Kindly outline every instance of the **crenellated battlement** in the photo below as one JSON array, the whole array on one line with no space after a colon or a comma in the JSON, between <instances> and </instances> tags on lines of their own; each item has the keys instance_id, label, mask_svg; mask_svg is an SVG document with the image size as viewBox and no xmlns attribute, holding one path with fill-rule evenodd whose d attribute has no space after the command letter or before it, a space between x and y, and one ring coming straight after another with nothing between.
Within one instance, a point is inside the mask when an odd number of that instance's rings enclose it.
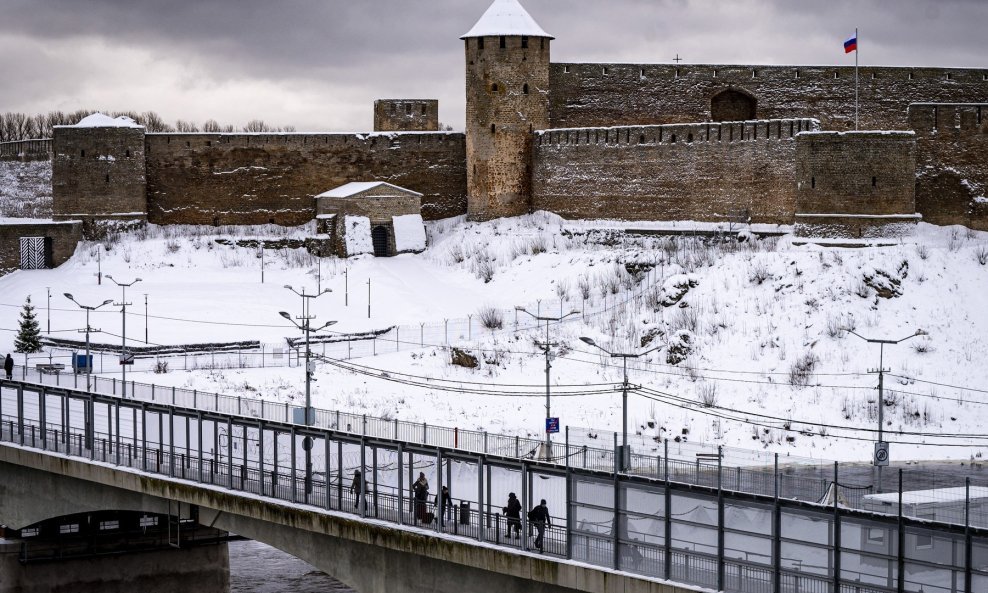
<instances>
[{"instance_id":1,"label":"crenellated battlement","mask_svg":"<svg viewBox=\"0 0 988 593\"><path fill-rule=\"evenodd\" d=\"M988 102L982 103L913 103L908 106L908 118L910 125L917 133L926 134L933 132L948 130L982 133L988 132Z\"/></svg>"},{"instance_id":2,"label":"crenellated battlement","mask_svg":"<svg viewBox=\"0 0 988 593\"><path fill-rule=\"evenodd\" d=\"M751 142L761 140L781 140L792 139L801 132L820 130L819 122L811 118L764 120L729 122L713 122L636 126L619 126L592 128L566 128L535 131L535 141L538 146L551 145L562 146L587 144L606 145L680 144L687 145L697 142Z\"/></svg>"}]
</instances>

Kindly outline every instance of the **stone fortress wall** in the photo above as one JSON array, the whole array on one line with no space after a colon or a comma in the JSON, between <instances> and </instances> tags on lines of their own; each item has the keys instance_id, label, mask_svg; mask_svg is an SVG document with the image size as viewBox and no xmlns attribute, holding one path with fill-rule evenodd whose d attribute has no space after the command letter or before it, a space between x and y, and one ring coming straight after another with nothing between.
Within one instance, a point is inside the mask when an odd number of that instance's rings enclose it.
<instances>
[{"instance_id":1,"label":"stone fortress wall","mask_svg":"<svg viewBox=\"0 0 988 593\"><path fill-rule=\"evenodd\" d=\"M555 212L566 218L613 218L629 220L689 220L719 222L750 214L752 222L791 224L796 204L796 134L820 128L813 119L780 120L551 130L536 133L533 208Z\"/></svg>"},{"instance_id":2,"label":"stone fortress wall","mask_svg":"<svg viewBox=\"0 0 988 593\"><path fill-rule=\"evenodd\" d=\"M550 37L532 21L526 35L497 36L483 27L464 37L467 99L466 134L408 131L438 125L438 103L429 100L382 100L375 103L375 126L399 131L367 134L146 134L136 129L62 128L54 134L53 185L56 218L131 216L160 224L302 224L314 218L313 195L350 181L385 181L422 193L422 213L425 220L460 215L479 220L546 209L566 217L717 221L747 213L753 221L792 224L797 214L825 214L911 216L918 211L926 221L988 229L988 132L983 115L988 105L988 69L861 67L860 72L860 129L914 131L913 135L821 136L802 145L796 138L806 130L841 132L854 129L854 68L842 66L551 64L549 58ZM839 177L838 157L858 164L852 177L869 183L804 193L805 176ZM503 0L499 5L530 19L520 6ZM828 146L830 157L815 158L813 146ZM904 170L914 159L913 190Z\"/></svg>"},{"instance_id":3,"label":"stone fortress wall","mask_svg":"<svg viewBox=\"0 0 988 593\"><path fill-rule=\"evenodd\" d=\"M915 131L917 148L916 193L917 210L923 213L925 221L940 225L957 224L980 230L988 230L988 100L978 104L913 104L908 107L909 126Z\"/></svg>"},{"instance_id":4,"label":"stone fortress wall","mask_svg":"<svg viewBox=\"0 0 988 593\"><path fill-rule=\"evenodd\" d=\"M422 192L422 216L428 220L458 215L466 211L466 173L465 142L463 133L431 133L341 134L146 134L148 221L158 224L262 224L301 225L314 218L314 196L350 181L385 181Z\"/></svg>"},{"instance_id":5,"label":"stone fortress wall","mask_svg":"<svg viewBox=\"0 0 988 593\"><path fill-rule=\"evenodd\" d=\"M817 118L824 130L842 131L854 129L854 68L845 66L666 65L658 64L578 64L555 63L550 66L550 118L552 127L559 128L657 124L743 119ZM908 130L907 106L916 102L939 103L985 102L988 98L988 69L876 67L860 67L859 72L859 130ZM736 115L740 96L752 99L755 111L744 117L718 117L720 110Z\"/></svg>"}]
</instances>

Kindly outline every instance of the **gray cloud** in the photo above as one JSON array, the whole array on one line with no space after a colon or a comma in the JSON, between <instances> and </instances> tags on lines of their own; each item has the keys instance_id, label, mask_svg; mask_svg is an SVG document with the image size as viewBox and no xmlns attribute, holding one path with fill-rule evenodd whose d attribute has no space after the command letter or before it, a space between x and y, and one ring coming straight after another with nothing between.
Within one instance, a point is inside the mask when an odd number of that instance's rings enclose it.
<instances>
[{"instance_id":1,"label":"gray cloud","mask_svg":"<svg viewBox=\"0 0 988 593\"><path fill-rule=\"evenodd\" d=\"M370 128L371 103L375 97L439 97L443 120L462 127L463 97L462 41L457 40L485 10L489 0L167 0L0 0L0 110L39 111L95 106L111 109L157 110L168 119L213 119L238 124L255 117L305 130L354 130ZM554 61L669 62L678 52L688 63L845 64L854 61L842 53L841 41L860 27L863 64L986 67L983 26L988 20L988 3L981 0L828 0L748 0L729 2L706 0L522 0L539 23L557 38L552 48Z\"/></svg>"}]
</instances>

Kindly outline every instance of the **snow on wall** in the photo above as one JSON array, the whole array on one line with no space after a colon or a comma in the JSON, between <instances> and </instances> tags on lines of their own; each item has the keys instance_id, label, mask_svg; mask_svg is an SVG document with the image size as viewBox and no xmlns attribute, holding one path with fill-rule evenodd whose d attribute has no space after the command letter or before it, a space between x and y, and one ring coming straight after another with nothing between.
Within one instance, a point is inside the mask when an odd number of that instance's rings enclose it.
<instances>
[{"instance_id":1,"label":"snow on wall","mask_svg":"<svg viewBox=\"0 0 988 593\"><path fill-rule=\"evenodd\" d=\"M362 216L345 216L344 221L345 228L344 235L346 246L346 256L352 256L374 252L369 218Z\"/></svg>"},{"instance_id":2,"label":"snow on wall","mask_svg":"<svg viewBox=\"0 0 988 593\"><path fill-rule=\"evenodd\" d=\"M398 253L409 252L420 252L424 250L426 246L426 237L424 224L421 215L415 214L392 217L396 250Z\"/></svg>"}]
</instances>

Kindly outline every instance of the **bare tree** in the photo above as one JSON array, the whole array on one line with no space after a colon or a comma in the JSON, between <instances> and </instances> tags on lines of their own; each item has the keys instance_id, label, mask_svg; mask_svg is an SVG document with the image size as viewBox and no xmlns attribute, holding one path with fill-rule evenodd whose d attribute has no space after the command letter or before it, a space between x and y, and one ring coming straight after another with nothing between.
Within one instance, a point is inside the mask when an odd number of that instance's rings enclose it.
<instances>
[{"instance_id":1,"label":"bare tree","mask_svg":"<svg viewBox=\"0 0 988 593\"><path fill-rule=\"evenodd\" d=\"M203 123L202 128L203 132L213 133L217 133L222 131L220 124L214 119L208 119Z\"/></svg>"},{"instance_id":2,"label":"bare tree","mask_svg":"<svg viewBox=\"0 0 988 593\"><path fill-rule=\"evenodd\" d=\"M266 124L263 120L255 119L250 121L243 127L243 131L248 133L267 132L273 132L272 128Z\"/></svg>"}]
</instances>

